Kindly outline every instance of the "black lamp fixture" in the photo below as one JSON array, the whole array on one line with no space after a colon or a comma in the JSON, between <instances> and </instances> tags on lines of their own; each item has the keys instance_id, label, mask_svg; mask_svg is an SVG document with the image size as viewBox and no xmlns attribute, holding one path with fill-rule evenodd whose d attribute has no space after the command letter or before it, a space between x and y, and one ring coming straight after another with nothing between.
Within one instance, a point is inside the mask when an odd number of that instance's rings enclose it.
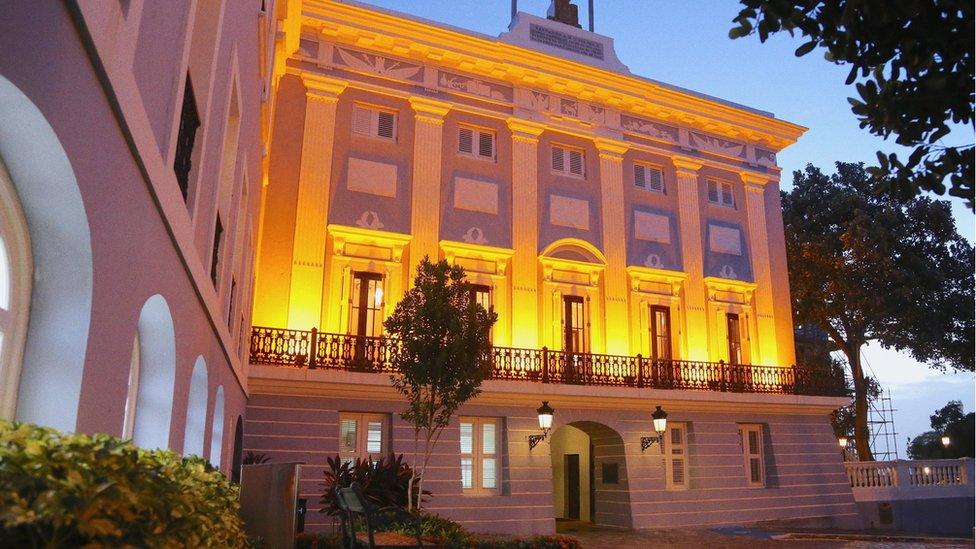
<instances>
[{"instance_id":1,"label":"black lamp fixture","mask_svg":"<svg viewBox=\"0 0 976 549\"><path fill-rule=\"evenodd\" d=\"M543 401L541 406L537 409L539 426L543 433L528 436L530 450L547 438L551 428L554 414L554 409L549 405L548 401Z\"/></svg>"},{"instance_id":2,"label":"black lamp fixture","mask_svg":"<svg viewBox=\"0 0 976 549\"><path fill-rule=\"evenodd\" d=\"M663 410L661 406L656 406L655 410L651 415L653 422L653 427L657 435L653 437L646 436L641 438L641 444L642 452L647 450L652 444L657 443L663 445L663 436L666 430L667 424L667 412Z\"/></svg>"}]
</instances>

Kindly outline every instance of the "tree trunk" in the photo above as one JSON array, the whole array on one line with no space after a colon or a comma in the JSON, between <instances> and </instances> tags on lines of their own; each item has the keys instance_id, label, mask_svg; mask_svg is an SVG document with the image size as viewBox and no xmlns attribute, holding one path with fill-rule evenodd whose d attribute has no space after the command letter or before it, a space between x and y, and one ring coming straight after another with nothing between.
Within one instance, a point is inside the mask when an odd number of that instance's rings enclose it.
<instances>
[{"instance_id":1,"label":"tree trunk","mask_svg":"<svg viewBox=\"0 0 976 549\"><path fill-rule=\"evenodd\" d=\"M855 392L855 430L854 437L859 461L875 461L870 446L870 433L868 425L868 384L862 369L860 354L860 344L852 344L844 350L851 368Z\"/></svg>"}]
</instances>

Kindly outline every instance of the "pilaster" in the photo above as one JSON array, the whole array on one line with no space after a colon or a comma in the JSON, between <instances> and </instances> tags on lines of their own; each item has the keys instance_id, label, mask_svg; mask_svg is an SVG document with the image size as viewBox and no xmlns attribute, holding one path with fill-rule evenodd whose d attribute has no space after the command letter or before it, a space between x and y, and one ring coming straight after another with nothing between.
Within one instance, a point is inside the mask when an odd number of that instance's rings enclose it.
<instances>
[{"instance_id":1,"label":"pilaster","mask_svg":"<svg viewBox=\"0 0 976 549\"><path fill-rule=\"evenodd\" d=\"M625 355L630 354L629 336L628 293L628 277L626 269L626 255L627 239L624 207L622 154L627 150L627 143L599 138L594 141L599 153L600 169L601 203L604 253L607 263L605 278L606 352L610 354Z\"/></svg>"},{"instance_id":2,"label":"pilaster","mask_svg":"<svg viewBox=\"0 0 976 549\"><path fill-rule=\"evenodd\" d=\"M332 170L336 109L340 94L346 88L347 82L318 75L303 73L302 78L306 88L306 107L297 201L292 260L288 315L288 327L295 329L308 329L319 325L321 311L328 210Z\"/></svg>"},{"instance_id":3,"label":"pilaster","mask_svg":"<svg viewBox=\"0 0 976 549\"><path fill-rule=\"evenodd\" d=\"M514 251L511 274L512 284L512 343L514 347L535 348L539 345L538 250L538 192L537 188L538 164L537 153L539 137L545 129L542 125L521 119L509 118L507 122L512 135L512 238Z\"/></svg>"},{"instance_id":4,"label":"pilaster","mask_svg":"<svg viewBox=\"0 0 976 549\"><path fill-rule=\"evenodd\" d=\"M755 297L756 316L757 320L759 357L753 363L775 365L779 364L777 344L776 319L774 309L769 243L766 220L765 195L765 185L769 180L765 177L749 172L742 172L740 176L744 184L749 243L752 259L752 268L757 286Z\"/></svg>"},{"instance_id":5,"label":"pilaster","mask_svg":"<svg viewBox=\"0 0 976 549\"><path fill-rule=\"evenodd\" d=\"M681 251L683 269L687 276L683 286L684 300L684 330L687 348L687 355L684 359L705 361L709 359L706 299L704 284L702 228L699 193L699 173L702 163L691 158L673 157L672 161L676 169L677 181Z\"/></svg>"},{"instance_id":6,"label":"pilaster","mask_svg":"<svg viewBox=\"0 0 976 549\"><path fill-rule=\"evenodd\" d=\"M444 115L451 109L449 104L420 97L410 97L410 104L414 111L415 124L411 200L411 231L412 237L409 256L408 287L416 274L416 268L425 255L435 262L439 259L439 240L441 164Z\"/></svg>"}]
</instances>

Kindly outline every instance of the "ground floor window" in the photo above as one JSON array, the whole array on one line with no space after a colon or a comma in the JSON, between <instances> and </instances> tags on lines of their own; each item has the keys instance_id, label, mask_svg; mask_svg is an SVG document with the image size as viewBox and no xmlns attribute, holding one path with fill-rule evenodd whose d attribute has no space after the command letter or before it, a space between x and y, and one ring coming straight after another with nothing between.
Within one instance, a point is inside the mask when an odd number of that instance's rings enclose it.
<instances>
[{"instance_id":1,"label":"ground floor window","mask_svg":"<svg viewBox=\"0 0 976 549\"><path fill-rule=\"evenodd\" d=\"M376 461L388 452L389 445L388 438L388 432L389 420L387 414L349 413L341 413L339 422L340 430L340 457L343 462L352 462L358 458Z\"/></svg>"},{"instance_id":2,"label":"ground floor window","mask_svg":"<svg viewBox=\"0 0 976 549\"><path fill-rule=\"evenodd\" d=\"M740 425L739 428L743 453L744 467L746 477L747 485L751 487L761 487L765 485L762 431L761 425Z\"/></svg>"},{"instance_id":3,"label":"ground floor window","mask_svg":"<svg viewBox=\"0 0 976 549\"><path fill-rule=\"evenodd\" d=\"M687 447L687 430L685 424L675 423L670 423L664 436L664 445L667 485L668 489L684 489L688 488Z\"/></svg>"},{"instance_id":4,"label":"ground floor window","mask_svg":"<svg viewBox=\"0 0 976 549\"><path fill-rule=\"evenodd\" d=\"M500 494L498 448L498 441L501 430L501 423L499 418L489 418L461 417L460 425L461 483L465 494Z\"/></svg>"}]
</instances>

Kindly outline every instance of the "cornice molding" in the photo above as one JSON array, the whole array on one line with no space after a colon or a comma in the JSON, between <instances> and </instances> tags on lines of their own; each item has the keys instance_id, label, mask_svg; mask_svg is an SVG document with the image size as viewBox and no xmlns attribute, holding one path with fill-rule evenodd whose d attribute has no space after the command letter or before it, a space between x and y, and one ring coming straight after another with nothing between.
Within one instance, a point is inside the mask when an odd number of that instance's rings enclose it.
<instances>
[{"instance_id":1,"label":"cornice molding","mask_svg":"<svg viewBox=\"0 0 976 549\"><path fill-rule=\"evenodd\" d=\"M559 94L568 94L586 101L595 101L627 113L690 126L698 130L779 150L795 141L807 128L771 116L629 75L617 73L506 43L494 39L344 3L322 0L305 0L303 25L333 42L504 82L523 88L540 89Z\"/></svg>"}]
</instances>

